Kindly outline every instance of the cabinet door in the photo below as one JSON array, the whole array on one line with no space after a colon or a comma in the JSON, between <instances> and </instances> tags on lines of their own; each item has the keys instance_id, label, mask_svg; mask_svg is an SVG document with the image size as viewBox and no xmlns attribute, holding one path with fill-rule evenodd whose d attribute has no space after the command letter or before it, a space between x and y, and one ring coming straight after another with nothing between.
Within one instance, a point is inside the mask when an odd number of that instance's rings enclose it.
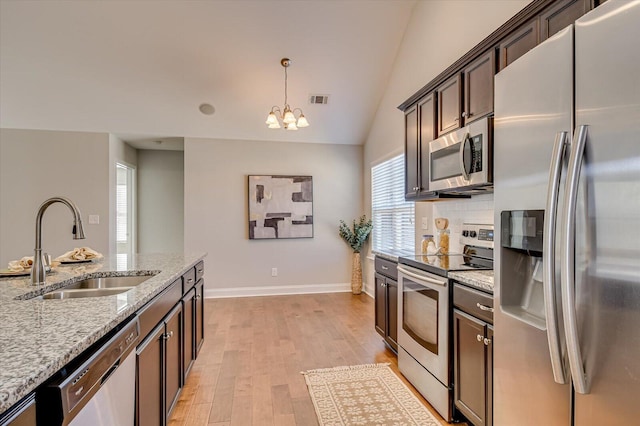
<instances>
[{"instance_id":1,"label":"cabinet door","mask_svg":"<svg viewBox=\"0 0 640 426\"><path fill-rule=\"evenodd\" d=\"M386 334L387 341L392 348L397 352L398 348L397 339L398 315L398 286L397 282L388 278L386 279L387 301L387 336Z\"/></svg>"},{"instance_id":2,"label":"cabinet door","mask_svg":"<svg viewBox=\"0 0 640 426\"><path fill-rule=\"evenodd\" d=\"M485 323L458 310L454 310L454 390L455 406L476 426L485 425L486 415L486 368L484 339L485 335Z\"/></svg>"},{"instance_id":3,"label":"cabinet door","mask_svg":"<svg viewBox=\"0 0 640 426\"><path fill-rule=\"evenodd\" d=\"M489 114L493 112L493 101L495 65L495 60L494 51L493 49L475 61L463 71L464 79L464 105L462 115L465 124L476 119Z\"/></svg>"},{"instance_id":4,"label":"cabinet door","mask_svg":"<svg viewBox=\"0 0 640 426\"><path fill-rule=\"evenodd\" d=\"M377 273L375 275L375 329L382 337L386 336L386 298L387 300L386 291L386 281L385 277Z\"/></svg>"},{"instance_id":5,"label":"cabinet door","mask_svg":"<svg viewBox=\"0 0 640 426\"><path fill-rule=\"evenodd\" d=\"M204 341L204 307L205 303L204 296L204 280L202 279L197 282L195 287L196 291L195 298L195 330L196 352L196 359Z\"/></svg>"},{"instance_id":6,"label":"cabinet door","mask_svg":"<svg viewBox=\"0 0 640 426\"><path fill-rule=\"evenodd\" d=\"M166 329L164 338L165 340L165 347L166 373L165 388L166 408L165 412L167 419L177 400L181 387L182 379L181 350L181 339L183 319L182 312L182 305L178 304L170 313L164 322Z\"/></svg>"},{"instance_id":7,"label":"cabinet door","mask_svg":"<svg viewBox=\"0 0 640 426\"><path fill-rule=\"evenodd\" d=\"M429 143L436 138L436 128L435 123L436 119L435 110L435 96L432 92L418 103L419 115L419 127L420 131L419 138L419 180L419 192L424 193L429 192L429 167L430 163L429 154Z\"/></svg>"},{"instance_id":8,"label":"cabinet door","mask_svg":"<svg viewBox=\"0 0 640 426\"><path fill-rule=\"evenodd\" d=\"M136 387L136 426L156 426L165 424L164 395L163 378L164 380L164 367L163 340L165 333L165 327L164 323L160 323L136 349L136 370L137 374Z\"/></svg>"},{"instance_id":9,"label":"cabinet door","mask_svg":"<svg viewBox=\"0 0 640 426\"><path fill-rule=\"evenodd\" d=\"M561 0L556 2L544 11L540 16L540 24L541 28L540 35L540 41L543 41L550 37L574 22L590 10L591 0Z\"/></svg>"},{"instance_id":10,"label":"cabinet door","mask_svg":"<svg viewBox=\"0 0 640 426\"><path fill-rule=\"evenodd\" d=\"M419 189L418 174L419 161L418 144L418 111L415 105L405 113L405 199L415 198Z\"/></svg>"},{"instance_id":11,"label":"cabinet door","mask_svg":"<svg viewBox=\"0 0 640 426\"><path fill-rule=\"evenodd\" d=\"M526 24L504 40L499 46L500 54L500 71L506 67L538 44L538 19L536 18Z\"/></svg>"},{"instance_id":12,"label":"cabinet door","mask_svg":"<svg viewBox=\"0 0 640 426\"><path fill-rule=\"evenodd\" d=\"M493 327L489 325L487 327L487 343L486 347L487 359L487 407L486 424L489 426L493 425L493 337L494 339L493 331Z\"/></svg>"},{"instance_id":13,"label":"cabinet door","mask_svg":"<svg viewBox=\"0 0 640 426\"><path fill-rule=\"evenodd\" d=\"M438 103L437 114L438 136L461 127L460 119L461 111L460 112L461 98L461 78L459 74L444 83L436 90Z\"/></svg>"},{"instance_id":14,"label":"cabinet door","mask_svg":"<svg viewBox=\"0 0 640 426\"><path fill-rule=\"evenodd\" d=\"M195 303L196 301L195 296L196 292L192 287L182 299L183 315L182 346L183 371L182 382L183 386L195 359L195 347L196 343L195 338Z\"/></svg>"}]
</instances>

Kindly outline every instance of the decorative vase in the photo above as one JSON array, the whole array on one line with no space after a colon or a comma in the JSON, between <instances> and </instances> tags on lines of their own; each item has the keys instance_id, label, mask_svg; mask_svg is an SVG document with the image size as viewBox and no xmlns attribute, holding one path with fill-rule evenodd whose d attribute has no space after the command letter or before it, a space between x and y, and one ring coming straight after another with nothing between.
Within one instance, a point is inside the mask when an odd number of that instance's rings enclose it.
<instances>
[{"instance_id":1,"label":"decorative vase","mask_svg":"<svg viewBox=\"0 0 640 426\"><path fill-rule=\"evenodd\" d=\"M352 271L351 284L352 294L357 295L361 294L362 290L362 276L361 261L361 257L359 252L354 252L352 260Z\"/></svg>"}]
</instances>

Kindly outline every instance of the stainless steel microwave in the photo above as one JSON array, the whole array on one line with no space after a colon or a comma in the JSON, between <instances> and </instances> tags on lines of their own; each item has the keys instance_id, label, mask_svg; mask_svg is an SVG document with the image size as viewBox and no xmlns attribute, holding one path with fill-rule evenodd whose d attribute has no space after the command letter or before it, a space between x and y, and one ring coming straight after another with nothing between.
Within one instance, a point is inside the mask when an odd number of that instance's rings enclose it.
<instances>
[{"instance_id":1,"label":"stainless steel microwave","mask_svg":"<svg viewBox=\"0 0 640 426\"><path fill-rule=\"evenodd\" d=\"M436 139L429 143L429 190L444 192L461 192L485 189L492 186L492 134L493 120L491 116L472 123L458 130Z\"/></svg>"}]
</instances>

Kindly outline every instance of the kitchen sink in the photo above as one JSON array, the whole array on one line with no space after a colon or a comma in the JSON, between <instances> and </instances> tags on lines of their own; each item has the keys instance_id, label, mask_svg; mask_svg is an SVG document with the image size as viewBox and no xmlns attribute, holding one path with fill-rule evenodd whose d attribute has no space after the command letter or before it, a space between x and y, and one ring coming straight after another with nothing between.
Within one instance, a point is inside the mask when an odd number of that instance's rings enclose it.
<instances>
[{"instance_id":1,"label":"kitchen sink","mask_svg":"<svg viewBox=\"0 0 640 426\"><path fill-rule=\"evenodd\" d=\"M62 288L46 293L38 297L42 299L65 299L95 297L108 296L123 293L146 281L156 274L149 275L121 276L90 278L81 280L70 284Z\"/></svg>"},{"instance_id":2,"label":"kitchen sink","mask_svg":"<svg viewBox=\"0 0 640 426\"><path fill-rule=\"evenodd\" d=\"M85 279L64 287L64 290L79 289L108 289L120 287L134 287L151 278L148 274L147 276L123 276L105 277Z\"/></svg>"},{"instance_id":3,"label":"kitchen sink","mask_svg":"<svg viewBox=\"0 0 640 426\"><path fill-rule=\"evenodd\" d=\"M126 292L132 289L132 287L114 287L110 288L100 288L80 289L60 290L47 293L42 296L43 299L66 299L79 298L96 297L113 295Z\"/></svg>"}]
</instances>

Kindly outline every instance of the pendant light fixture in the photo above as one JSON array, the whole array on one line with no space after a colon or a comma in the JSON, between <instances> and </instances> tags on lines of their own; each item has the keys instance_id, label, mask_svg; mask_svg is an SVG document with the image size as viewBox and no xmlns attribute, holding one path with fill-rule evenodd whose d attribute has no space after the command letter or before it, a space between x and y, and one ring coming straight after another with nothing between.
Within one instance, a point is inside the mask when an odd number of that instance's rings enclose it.
<instances>
[{"instance_id":1,"label":"pendant light fixture","mask_svg":"<svg viewBox=\"0 0 640 426\"><path fill-rule=\"evenodd\" d=\"M267 118L266 123L270 129L277 129L283 127L287 130L295 130L309 126L309 124L301 109L297 108L292 109L288 103L287 90L287 69L291 64L291 60L288 58L282 58L280 62L284 69L285 76L284 93L284 106L281 110L278 106L273 106ZM298 110L299 112L298 116L295 115Z\"/></svg>"}]
</instances>

